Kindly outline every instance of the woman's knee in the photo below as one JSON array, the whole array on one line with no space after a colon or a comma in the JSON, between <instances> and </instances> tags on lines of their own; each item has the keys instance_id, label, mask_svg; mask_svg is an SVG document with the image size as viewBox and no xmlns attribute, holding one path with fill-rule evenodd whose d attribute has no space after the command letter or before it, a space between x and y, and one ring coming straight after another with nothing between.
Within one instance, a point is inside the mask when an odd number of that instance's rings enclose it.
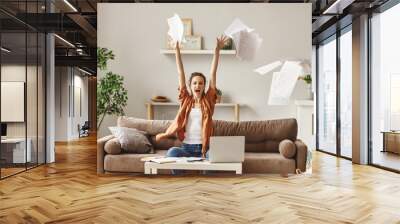
<instances>
[{"instance_id":1,"label":"woman's knee","mask_svg":"<svg viewBox=\"0 0 400 224\"><path fill-rule=\"evenodd\" d=\"M181 153L181 150L183 150L179 147L174 147L170 148L167 152L166 156L169 157L179 157Z\"/></svg>"}]
</instances>

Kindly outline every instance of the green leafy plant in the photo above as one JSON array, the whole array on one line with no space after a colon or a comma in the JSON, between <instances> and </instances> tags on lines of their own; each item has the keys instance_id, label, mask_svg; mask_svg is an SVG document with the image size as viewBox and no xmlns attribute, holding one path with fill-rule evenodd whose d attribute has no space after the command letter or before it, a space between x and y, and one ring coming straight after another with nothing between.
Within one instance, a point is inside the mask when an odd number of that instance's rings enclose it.
<instances>
[{"instance_id":1,"label":"green leafy plant","mask_svg":"<svg viewBox=\"0 0 400 224\"><path fill-rule=\"evenodd\" d=\"M114 73L110 71L108 71L105 76L100 79L97 84L97 119L98 123L96 128L99 129L106 115L116 115L118 116L125 115L124 110L127 104L128 97L127 94L127 90L124 88L123 83L124 78L120 75ZM104 48L98 48L98 68L104 71L107 67L107 61L111 59L112 60L114 59L114 55L111 50Z\"/></svg>"},{"instance_id":2,"label":"green leafy plant","mask_svg":"<svg viewBox=\"0 0 400 224\"><path fill-rule=\"evenodd\" d=\"M308 84L311 84L312 82L312 78L310 74L308 74L300 78L303 80Z\"/></svg>"},{"instance_id":3,"label":"green leafy plant","mask_svg":"<svg viewBox=\"0 0 400 224\"><path fill-rule=\"evenodd\" d=\"M111 59L112 60L113 60L115 56L112 51L113 50L109 50L106 48L99 48L98 46L97 51L97 67L101 70L106 70L107 68L107 61Z\"/></svg>"},{"instance_id":4,"label":"green leafy plant","mask_svg":"<svg viewBox=\"0 0 400 224\"><path fill-rule=\"evenodd\" d=\"M222 91L220 89L216 88L216 94L220 96L222 95Z\"/></svg>"}]
</instances>

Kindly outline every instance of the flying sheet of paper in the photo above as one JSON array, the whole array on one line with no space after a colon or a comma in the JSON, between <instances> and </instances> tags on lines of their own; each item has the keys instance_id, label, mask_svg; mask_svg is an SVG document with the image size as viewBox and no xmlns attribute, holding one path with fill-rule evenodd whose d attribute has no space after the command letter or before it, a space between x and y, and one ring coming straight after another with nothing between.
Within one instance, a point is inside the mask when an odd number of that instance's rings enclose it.
<instances>
[{"instance_id":1,"label":"flying sheet of paper","mask_svg":"<svg viewBox=\"0 0 400 224\"><path fill-rule=\"evenodd\" d=\"M233 22L231 24L224 32L225 35L230 37L233 38L232 35L235 33L242 31L252 32L255 29L250 28L241 21L240 19L236 18L235 18Z\"/></svg>"},{"instance_id":2,"label":"flying sheet of paper","mask_svg":"<svg viewBox=\"0 0 400 224\"><path fill-rule=\"evenodd\" d=\"M178 14L174 14L174 16L167 19L167 24L168 22L169 28L168 35L171 37L174 42L186 42L186 40L184 38L184 26L182 21Z\"/></svg>"},{"instance_id":3,"label":"flying sheet of paper","mask_svg":"<svg viewBox=\"0 0 400 224\"><path fill-rule=\"evenodd\" d=\"M235 42L236 50L236 56L241 60L252 60L254 57L262 42L262 38L257 34L259 33L252 32L248 32L244 30L241 31L233 34L232 33L232 37L234 44Z\"/></svg>"},{"instance_id":4,"label":"flying sheet of paper","mask_svg":"<svg viewBox=\"0 0 400 224\"><path fill-rule=\"evenodd\" d=\"M271 105L287 105L291 96L299 76L302 72L302 67L299 61L285 61L280 71L273 73L273 78L272 80L270 92L268 104Z\"/></svg>"},{"instance_id":5,"label":"flying sheet of paper","mask_svg":"<svg viewBox=\"0 0 400 224\"><path fill-rule=\"evenodd\" d=\"M272 78L269 96L268 100L268 104L271 105L286 105L290 102L289 101L287 98L280 96L279 91L280 93L280 86L279 86L281 83L281 75L283 75L279 72L274 72Z\"/></svg>"},{"instance_id":6,"label":"flying sheet of paper","mask_svg":"<svg viewBox=\"0 0 400 224\"><path fill-rule=\"evenodd\" d=\"M241 60L252 60L256 53L262 42L262 38L258 35L260 34L254 32L254 29L250 28L246 25L239 19L235 18L231 24L224 32L225 35L232 38L237 51L236 56Z\"/></svg>"},{"instance_id":7,"label":"flying sheet of paper","mask_svg":"<svg viewBox=\"0 0 400 224\"><path fill-rule=\"evenodd\" d=\"M282 62L280 61L275 61L273 62L268 64L255 69L254 72L256 72L262 75L264 75L272 71L282 65Z\"/></svg>"}]
</instances>

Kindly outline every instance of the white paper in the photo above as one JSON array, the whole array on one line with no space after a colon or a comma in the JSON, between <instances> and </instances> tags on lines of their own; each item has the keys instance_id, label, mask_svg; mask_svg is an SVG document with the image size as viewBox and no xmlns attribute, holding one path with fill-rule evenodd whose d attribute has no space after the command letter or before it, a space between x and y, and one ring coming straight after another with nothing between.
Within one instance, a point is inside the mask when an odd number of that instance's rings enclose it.
<instances>
[{"instance_id":1,"label":"white paper","mask_svg":"<svg viewBox=\"0 0 400 224\"><path fill-rule=\"evenodd\" d=\"M288 103L288 99L281 96L280 95L279 90L280 92L280 86L279 86L281 78L281 73L279 72L274 72L273 74L271 83L269 96L268 101L268 105L287 105Z\"/></svg>"},{"instance_id":2,"label":"white paper","mask_svg":"<svg viewBox=\"0 0 400 224\"><path fill-rule=\"evenodd\" d=\"M281 72L283 72L296 73L298 77L299 76L302 74L302 70L303 70L302 66L300 65L300 61L285 61L280 71Z\"/></svg>"},{"instance_id":3,"label":"white paper","mask_svg":"<svg viewBox=\"0 0 400 224\"><path fill-rule=\"evenodd\" d=\"M262 39L257 33L253 32L248 32L244 30L241 31L233 34L232 33L232 38L234 43L236 47L236 56L241 60L252 60L254 57L262 42Z\"/></svg>"},{"instance_id":4,"label":"white paper","mask_svg":"<svg viewBox=\"0 0 400 224\"><path fill-rule=\"evenodd\" d=\"M230 37L233 38L232 36L233 34L244 30L244 31L249 32L251 32L255 29L250 28L243 23L240 19L236 18L235 18L233 22L231 24L224 32L225 35Z\"/></svg>"},{"instance_id":5,"label":"white paper","mask_svg":"<svg viewBox=\"0 0 400 224\"><path fill-rule=\"evenodd\" d=\"M276 72L273 73L268 103L270 105L285 105L289 104L290 97L293 91L297 81L299 75L300 74L295 71L291 71L286 69L284 71ZM292 64L289 64L288 67L292 66Z\"/></svg>"},{"instance_id":6,"label":"white paper","mask_svg":"<svg viewBox=\"0 0 400 224\"><path fill-rule=\"evenodd\" d=\"M184 38L184 26L182 21L178 14L174 14L174 16L167 19L167 24L168 22L169 28L168 35L171 37L174 42L186 42L186 40Z\"/></svg>"},{"instance_id":7,"label":"white paper","mask_svg":"<svg viewBox=\"0 0 400 224\"><path fill-rule=\"evenodd\" d=\"M268 64L257 68L253 71L256 72L262 75L264 75L272 71L282 65L282 62L280 61L275 61L273 62Z\"/></svg>"},{"instance_id":8,"label":"white paper","mask_svg":"<svg viewBox=\"0 0 400 224\"><path fill-rule=\"evenodd\" d=\"M250 28L246 25L239 19L235 18L231 24L224 32L225 35L231 37L233 41L237 51L236 56L241 60L252 60L256 53L262 42L262 38L260 37L258 33L254 32L254 29Z\"/></svg>"}]
</instances>

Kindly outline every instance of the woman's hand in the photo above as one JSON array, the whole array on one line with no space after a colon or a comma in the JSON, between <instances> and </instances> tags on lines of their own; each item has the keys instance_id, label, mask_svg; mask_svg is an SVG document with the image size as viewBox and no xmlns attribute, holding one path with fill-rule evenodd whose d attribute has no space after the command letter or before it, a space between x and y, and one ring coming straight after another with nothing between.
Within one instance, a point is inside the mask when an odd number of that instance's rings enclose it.
<instances>
[{"instance_id":1,"label":"woman's hand","mask_svg":"<svg viewBox=\"0 0 400 224\"><path fill-rule=\"evenodd\" d=\"M157 143L162 139L165 138L165 134L164 133L160 133L156 135L155 140Z\"/></svg>"},{"instance_id":2,"label":"woman's hand","mask_svg":"<svg viewBox=\"0 0 400 224\"><path fill-rule=\"evenodd\" d=\"M220 50L221 49L224 47L228 39L228 37L223 35L221 35L221 36L217 38L217 40L216 49Z\"/></svg>"}]
</instances>

